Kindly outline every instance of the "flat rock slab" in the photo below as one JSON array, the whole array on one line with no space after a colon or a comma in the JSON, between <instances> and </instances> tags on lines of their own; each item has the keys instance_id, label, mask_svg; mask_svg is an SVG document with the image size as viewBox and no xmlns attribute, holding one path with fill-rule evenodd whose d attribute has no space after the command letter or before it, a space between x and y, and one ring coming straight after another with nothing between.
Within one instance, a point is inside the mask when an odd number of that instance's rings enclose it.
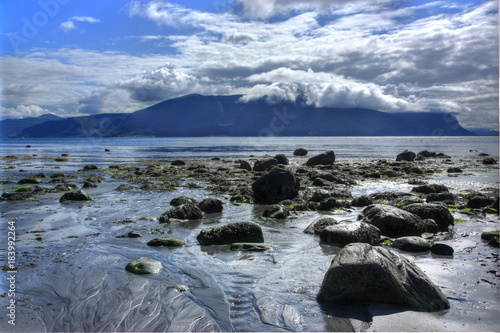
<instances>
[{"instance_id":1,"label":"flat rock slab","mask_svg":"<svg viewBox=\"0 0 500 333\"><path fill-rule=\"evenodd\" d=\"M317 298L320 303L362 303L367 302L396 304L423 311L438 311L450 308L447 298L414 263L394 252L383 247L373 246L363 243L351 243L341 250L333 260L325 276Z\"/></svg>"},{"instance_id":2,"label":"flat rock slab","mask_svg":"<svg viewBox=\"0 0 500 333\"><path fill-rule=\"evenodd\" d=\"M126 265L125 269L130 272L136 274L158 274L162 269L162 265L159 261L146 257L141 257L131 262Z\"/></svg>"}]
</instances>

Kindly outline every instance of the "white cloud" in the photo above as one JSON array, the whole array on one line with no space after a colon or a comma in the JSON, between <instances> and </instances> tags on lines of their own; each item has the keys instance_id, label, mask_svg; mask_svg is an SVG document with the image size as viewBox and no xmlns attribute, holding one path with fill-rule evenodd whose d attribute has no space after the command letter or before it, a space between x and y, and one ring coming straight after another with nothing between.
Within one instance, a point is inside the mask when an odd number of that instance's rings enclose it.
<instances>
[{"instance_id":1,"label":"white cloud","mask_svg":"<svg viewBox=\"0 0 500 333\"><path fill-rule=\"evenodd\" d=\"M69 31L77 29L73 21L65 21L60 24L59 28L65 32L69 32Z\"/></svg>"},{"instance_id":2,"label":"white cloud","mask_svg":"<svg viewBox=\"0 0 500 333\"><path fill-rule=\"evenodd\" d=\"M69 19L72 21L84 22L93 23L98 23L102 22L98 19L92 17L84 16L75 16Z\"/></svg>"},{"instance_id":3,"label":"white cloud","mask_svg":"<svg viewBox=\"0 0 500 333\"><path fill-rule=\"evenodd\" d=\"M66 49L56 50L41 50L23 57L2 57L3 101L9 107L20 105L38 105L42 106L74 104L74 109L87 113L128 111L148 106L157 101L190 93L215 94L244 94L246 99L265 97L271 101L300 99L319 106L365 107L387 111L456 111L464 121L482 123L498 112L498 66L498 1L462 4L438 1L412 6L412 2L391 1L263 0L238 0L217 13L203 12L160 0L152 1L130 1L127 14L154 22L158 27L143 36L128 37L141 42L140 48L155 53L132 56L124 53ZM73 27L98 20L88 17L71 17ZM175 27L178 35L172 35L171 27Z\"/></svg>"},{"instance_id":4,"label":"white cloud","mask_svg":"<svg viewBox=\"0 0 500 333\"><path fill-rule=\"evenodd\" d=\"M19 118L36 117L46 114L54 114L49 110L41 107L37 105L18 105L12 108L8 108L0 107L2 118L8 118L15 119Z\"/></svg>"},{"instance_id":5,"label":"white cloud","mask_svg":"<svg viewBox=\"0 0 500 333\"><path fill-rule=\"evenodd\" d=\"M69 31L78 29L74 22L76 21L79 22L84 22L94 24L94 23L98 23L102 22L98 19L92 17L84 16L76 16L72 17L67 21L61 23L59 27L62 30L67 33Z\"/></svg>"}]
</instances>

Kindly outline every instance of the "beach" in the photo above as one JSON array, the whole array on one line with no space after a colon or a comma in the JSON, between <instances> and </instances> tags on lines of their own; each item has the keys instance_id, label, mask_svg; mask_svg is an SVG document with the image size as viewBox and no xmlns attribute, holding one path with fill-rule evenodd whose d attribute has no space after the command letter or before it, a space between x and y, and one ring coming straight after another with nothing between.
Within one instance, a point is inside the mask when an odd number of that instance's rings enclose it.
<instances>
[{"instance_id":1,"label":"beach","mask_svg":"<svg viewBox=\"0 0 500 333\"><path fill-rule=\"evenodd\" d=\"M63 149L57 154L33 155L26 149L15 155L2 155L2 193L15 193L2 196L2 253L6 253L8 224L15 225L15 326L8 324L6 308L13 297L1 295L3 330L9 332L104 331L447 331L495 331L500 323L498 249L481 238L482 232L498 230L498 212L491 203L483 207L471 208L468 203L475 194L498 200L498 164L482 164L489 157L498 163L498 157L482 156L475 152L459 156L428 157L413 161L396 161L396 157L339 157L331 164L307 166L306 162L314 155L294 156L292 151L282 151L289 164L263 165L261 171L254 171L256 164L270 160L273 156L229 156L143 158L132 161L122 157L112 148L98 159ZM317 234L304 233L305 228L320 217L332 217L343 225L357 221L365 207L351 205L354 199L365 196L375 200L372 204L396 205L388 194L409 193L429 204L428 194L411 191L426 184L445 185L454 200L433 202L450 210L455 223L447 230L428 236L431 241L452 246L454 255L438 255L431 252L409 252L391 248L417 265L444 294L450 303L450 309L436 312L417 311L396 305L367 303L343 306L319 304L316 298L329 264L342 248L323 243ZM204 228L244 221L254 222L262 229L264 240L272 248L261 252L234 251L227 245L200 245L197 237ZM271 203L256 203L252 186L258 179L269 173L272 167L288 171L300 182L298 195L278 202L287 212L287 218L263 217ZM171 200L183 196L202 202L206 197L221 200L222 212L203 212L202 218L190 219L171 217L167 223L160 223L160 217L175 208ZM161 262L162 268L158 274L137 275L124 270L127 264L142 256ZM174 237L186 243L181 247L157 247L146 245L151 239ZM80 201L60 201L65 192L85 191L91 199ZM2 287L8 287L9 261L2 257ZM380 202L375 196L385 192ZM129 237L133 231L141 237ZM319 201L312 198L327 195Z\"/></svg>"}]
</instances>

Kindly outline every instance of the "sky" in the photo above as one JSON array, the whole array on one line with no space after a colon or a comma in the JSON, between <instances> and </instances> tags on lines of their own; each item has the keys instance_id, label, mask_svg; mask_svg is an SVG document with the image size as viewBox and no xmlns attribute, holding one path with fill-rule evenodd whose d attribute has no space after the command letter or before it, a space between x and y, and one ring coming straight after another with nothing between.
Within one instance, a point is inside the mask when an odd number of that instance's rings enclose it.
<instances>
[{"instance_id":1,"label":"sky","mask_svg":"<svg viewBox=\"0 0 500 333\"><path fill-rule=\"evenodd\" d=\"M499 115L499 54L498 1L474 0L441 1L365 0L155 0L151 1L135 0L1 0L0 5L0 113L2 118L24 118L50 113L64 117L111 113L132 112L168 99L194 93L209 95L240 95L243 103L264 97L269 104L285 101L298 101L318 107L349 108L367 108L387 112L452 112L464 127L498 129Z\"/></svg>"}]
</instances>

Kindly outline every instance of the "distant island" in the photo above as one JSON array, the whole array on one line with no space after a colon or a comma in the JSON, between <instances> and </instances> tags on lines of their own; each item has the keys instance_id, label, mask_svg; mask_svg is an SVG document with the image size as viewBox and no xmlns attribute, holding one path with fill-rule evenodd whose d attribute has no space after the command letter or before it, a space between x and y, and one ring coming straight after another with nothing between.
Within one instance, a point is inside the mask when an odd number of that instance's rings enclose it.
<instances>
[{"instance_id":1,"label":"distant island","mask_svg":"<svg viewBox=\"0 0 500 333\"><path fill-rule=\"evenodd\" d=\"M7 119L0 122L0 133L1 137L26 138L114 137L189 137L212 136L455 136L498 135L498 132L481 129L474 131L463 128L451 113L419 112L391 113L368 109L319 108L300 102L283 102L271 105L263 99L247 102L240 102L241 95L221 96L206 96L194 94L168 100L132 113L100 114L80 117L62 118L51 115L45 115L37 118Z\"/></svg>"}]
</instances>

